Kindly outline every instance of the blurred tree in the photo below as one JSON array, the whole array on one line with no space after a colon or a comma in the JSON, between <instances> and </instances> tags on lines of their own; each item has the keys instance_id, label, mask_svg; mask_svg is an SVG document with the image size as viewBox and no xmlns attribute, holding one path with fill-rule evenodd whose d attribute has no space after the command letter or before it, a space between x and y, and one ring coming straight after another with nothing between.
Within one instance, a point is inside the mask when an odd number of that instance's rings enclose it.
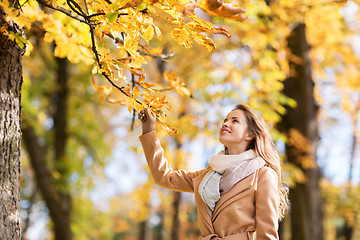
<instances>
[{"instance_id":1,"label":"blurred tree","mask_svg":"<svg viewBox=\"0 0 360 240\"><path fill-rule=\"evenodd\" d=\"M66 59L57 58L52 55L54 48L43 42L41 38L33 37L37 42L37 54L24 58L24 75L26 80L23 91L23 141L26 152L24 161L30 160L34 174L35 182L49 211L54 230L55 239L70 239L84 235L94 236L104 234L105 231L100 233L89 231L84 232L81 226L90 227L92 223L101 224L103 214L99 213L96 221L90 221L83 215L89 215L88 211L98 212L89 201L89 192L93 187L94 170L100 176L101 172L100 168L104 165L105 158L109 153L112 139L106 134L111 129L109 125L104 123L105 113L102 118L96 117L99 106L98 100L91 100L92 94L88 88L90 75L88 67L74 66ZM24 180L30 182L25 185L25 190L31 186L31 178L24 175ZM74 221L81 218L86 221ZM24 201L29 201L33 198L29 195L29 199ZM100 130L102 138L98 138ZM24 172L32 172L25 168Z\"/></svg>"},{"instance_id":2,"label":"blurred tree","mask_svg":"<svg viewBox=\"0 0 360 240\"><path fill-rule=\"evenodd\" d=\"M322 207L322 201L320 193L319 183L321 176L320 170L316 162L316 152L319 138L318 134L317 119L318 106L315 101L313 95L313 90L314 84L312 76L311 64L309 56L309 46L306 37L305 24L299 22L293 29L288 39L289 53L288 51L289 67L289 76L284 82L284 93L297 101L297 108L288 108L281 122L281 127L288 138L286 142L286 160L291 163L299 167L304 173L307 180L303 183L297 183L292 187L290 192L291 210L292 239L311 240L318 240L323 239L323 227L322 222L323 218Z\"/></svg>"},{"instance_id":3,"label":"blurred tree","mask_svg":"<svg viewBox=\"0 0 360 240\"><path fill-rule=\"evenodd\" d=\"M53 93L50 93L50 100L49 109L51 116L49 120L53 123L52 130L53 139L48 143L43 147L39 144L41 136L37 136L34 128L29 121L27 121L28 116L24 112L23 117L23 128L22 128L24 144L25 145L34 170L39 188L46 203L51 217L54 224L55 239L73 239L72 235L70 218L71 208L71 196L68 188L69 174L69 168L65 161L67 157L65 153L66 149L68 130L67 126L68 112L68 90L69 72L67 59L56 58L57 69L54 84L55 87ZM50 178L52 175L47 166L47 162L52 164L57 175L55 179ZM53 148L53 154L52 161L47 160L46 152L50 150L49 148Z\"/></svg>"}]
</instances>

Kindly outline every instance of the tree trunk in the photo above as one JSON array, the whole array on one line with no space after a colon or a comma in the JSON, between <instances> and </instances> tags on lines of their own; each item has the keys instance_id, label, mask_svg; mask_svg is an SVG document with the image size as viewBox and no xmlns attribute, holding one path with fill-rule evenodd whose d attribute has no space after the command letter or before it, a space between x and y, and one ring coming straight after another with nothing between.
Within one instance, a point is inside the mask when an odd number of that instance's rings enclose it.
<instances>
[{"instance_id":1,"label":"tree trunk","mask_svg":"<svg viewBox=\"0 0 360 240\"><path fill-rule=\"evenodd\" d=\"M139 240L147 240L148 238L149 227L148 226L148 221L147 219L139 223Z\"/></svg>"},{"instance_id":2,"label":"tree trunk","mask_svg":"<svg viewBox=\"0 0 360 240\"><path fill-rule=\"evenodd\" d=\"M352 191L357 190L352 188L352 184L351 184L353 176L353 171L355 160L356 152L356 148L358 144L358 128L357 126L359 118L360 106L360 98L357 102L352 116L353 120L353 134L352 138L353 142L351 150L351 154L349 167L348 180L347 196L350 197ZM345 217L344 230L343 229L344 233L345 240L351 240L353 236L354 231L354 227L353 225L349 223L348 219ZM355 223L356 221L356 217L355 218ZM355 216L359 215L355 214Z\"/></svg>"},{"instance_id":3,"label":"tree trunk","mask_svg":"<svg viewBox=\"0 0 360 240\"><path fill-rule=\"evenodd\" d=\"M22 68L21 59L22 51L16 43L10 40L0 32L0 239L7 239L18 240L21 238L19 206L20 192L20 151L21 129L21 97L22 75ZM0 7L0 27L7 23L4 20L4 13Z\"/></svg>"},{"instance_id":4,"label":"tree trunk","mask_svg":"<svg viewBox=\"0 0 360 240\"><path fill-rule=\"evenodd\" d=\"M160 219L160 223L153 229L153 235L152 239L155 240L162 240L164 239L163 235L164 227L164 219L165 215L163 207L160 207L159 212L158 210L158 215Z\"/></svg>"},{"instance_id":5,"label":"tree trunk","mask_svg":"<svg viewBox=\"0 0 360 240\"><path fill-rule=\"evenodd\" d=\"M172 204L173 214L172 219L171 236L171 240L178 240L179 238L180 223L179 218L179 212L181 196L181 192L173 192L173 200Z\"/></svg>"},{"instance_id":6,"label":"tree trunk","mask_svg":"<svg viewBox=\"0 0 360 240\"><path fill-rule=\"evenodd\" d=\"M288 56L290 71L289 77L284 81L284 93L297 101L297 108L287 108L287 113L284 117L280 125L283 131L287 134L288 138L286 145L286 149L287 161L297 166L303 170L307 180L303 183L297 183L294 187L290 189L291 215L291 231L293 240L323 240L323 229L322 220L323 216L322 209L322 202L320 192L319 181L321 177L320 170L316 162L316 152L319 136L318 137L317 115L318 109L313 96L313 91L314 83L312 79L311 63L309 57L309 46L306 39L305 24L298 24L292 31L288 39L288 45L289 51Z\"/></svg>"},{"instance_id":7,"label":"tree trunk","mask_svg":"<svg viewBox=\"0 0 360 240\"><path fill-rule=\"evenodd\" d=\"M54 84L56 89L54 93L51 97L52 107L52 111L54 125L53 129L54 145L54 156L53 160L55 164L55 170L61 175L57 181L53 181L47 162L46 150L39 143L39 138L34 129L26 119L26 115L24 118L23 131L23 139L33 168L35 173L37 183L41 192L43 198L49 210L50 216L54 224L55 240L72 240L71 221L71 197L68 191L68 168L64 162L67 136L67 126L66 122L67 114L67 107L68 89L67 84L69 76L68 73L68 63L66 59L55 58L58 66L56 84Z\"/></svg>"},{"instance_id":8,"label":"tree trunk","mask_svg":"<svg viewBox=\"0 0 360 240\"><path fill-rule=\"evenodd\" d=\"M52 178L49 170L47 167L46 160L43 148L39 145L38 141L38 137L33 129L24 118L23 129L23 140L26 148L29 155L30 161L35 173L37 184L44 200L46 203L51 218L54 223L55 231L55 240L61 240L59 239L65 240L72 239L72 236L70 227L70 223L68 215L63 209L61 200L60 196L55 187L51 179Z\"/></svg>"},{"instance_id":9,"label":"tree trunk","mask_svg":"<svg viewBox=\"0 0 360 240\"><path fill-rule=\"evenodd\" d=\"M172 213L172 217L171 236L170 240L179 240L180 221L179 217L179 213L181 198L182 193L180 192L173 192ZM183 145L181 142L180 138L174 138L174 139L176 146L176 153L174 167L177 170L181 165L183 161L183 157L181 152L182 146ZM178 118L179 119L185 115L185 108L183 108L183 110L179 113ZM186 104L184 100L181 104Z\"/></svg>"}]
</instances>

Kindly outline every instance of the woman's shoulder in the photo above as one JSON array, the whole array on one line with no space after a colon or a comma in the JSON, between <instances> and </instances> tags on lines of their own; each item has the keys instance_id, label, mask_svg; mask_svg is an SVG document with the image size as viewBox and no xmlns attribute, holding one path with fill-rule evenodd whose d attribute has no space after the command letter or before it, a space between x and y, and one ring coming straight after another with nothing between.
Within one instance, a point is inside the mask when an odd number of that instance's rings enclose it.
<instances>
[{"instance_id":1,"label":"woman's shoulder","mask_svg":"<svg viewBox=\"0 0 360 240\"><path fill-rule=\"evenodd\" d=\"M263 166L263 167L259 169L259 179L266 178L266 179L270 178L277 179L278 177L276 171L269 166L267 165Z\"/></svg>"}]
</instances>

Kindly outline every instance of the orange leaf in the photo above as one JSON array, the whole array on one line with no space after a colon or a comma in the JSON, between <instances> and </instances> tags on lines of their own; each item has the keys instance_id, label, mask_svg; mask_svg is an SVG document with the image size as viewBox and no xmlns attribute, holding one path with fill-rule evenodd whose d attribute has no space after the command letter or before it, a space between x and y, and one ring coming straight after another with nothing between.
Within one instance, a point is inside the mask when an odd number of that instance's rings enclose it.
<instances>
[{"instance_id":1,"label":"orange leaf","mask_svg":"<svg viewBox=\"0 0 360 240\"><path fill-rule=\"evenodd\" d=\"M242 21L246 20L246 16L241 15L246 12L245 8L228 3L223 3L222 1L216 0L199 0L198 3L198 7L212 15L230 19L237 21Z\"/></svg>"},{"instance_id":2,"label":"orange leaf","mask_svg":"<svg viewBox=\"0 0 360 240\"><path fill-rule=\"evenodd\" d=\"M106 95L110 95L112 91L112 86L105 86L107 85L102 86L98 86L95 80L95 78L93 75L92 79L92 83L96 91L98 91L102 92Z\"/></svg>"},{"instance_id":3,"label":"orange leaf","mask_svg":"<svg viewBox=\"0 0 360 240\"><path fill-rule=\"evenodd\" d=\"M167 131L169 135L173 137L175 133L176 134L177 133L177 129L173 127L171 127L163 122L162 121L161 127Z\"/></svg>"},{"instance_id":4,"label":"orange leaf","mask_svg":"<svg viewBox=\"0 0 360 240\"><path fill-rule=\"evenodd\" d=\"M209 22L207 22L203 20L195 15L190 17L195 21L192 21L186 24L186 26L196 31L203 32L207 32L213 34L220 34L225 36L229 38L231 37L230 33L226 30L222 28L216 28Z\"/></svg>"},{"instance_id":5,"label":"orange leaf","mask_svg":"<svg viewBox=\"0 0 360 240\"><path fill-rule=\"evenodd\" d=\"M192 41L191 41L189 32L185 28L180 26L181 27L177 27L172 30L171 33L172 36L178 44L186 48L190 48L192 45Z\"/></svg>"},{"instance_id":6,"label":"orange leaf","mask_svg":"<svg viewBox=\"0 0 360 240\"><path fill-rule=\"evenodd\" d=\"M135 100L140 94L140 91L138 87L135 86L133 89L133 96Z\"/></svg>"}]
</instances>

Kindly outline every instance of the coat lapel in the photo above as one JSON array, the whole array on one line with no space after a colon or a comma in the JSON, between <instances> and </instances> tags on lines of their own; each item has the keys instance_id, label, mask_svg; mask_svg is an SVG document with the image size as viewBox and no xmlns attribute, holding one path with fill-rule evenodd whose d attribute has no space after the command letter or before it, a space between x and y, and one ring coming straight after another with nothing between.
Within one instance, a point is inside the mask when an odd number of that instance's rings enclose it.
<instances>
[{"instance_id":1,"label":"coat lapel","mask_svg":"<svg viewBox=\"0 0 360 240\"><path fill-rule=\"evenodd\" d=\"M246 191L249 189L254 185L258 171L256 171L250 175L239 182L232 187L229 192L228 192L221 196L220 200L216 203L214 211L212 217L212 222L215 221L216 217L221 213L221 211L235 201L248 195L252 191Z\"/></svg>"},{"instance_id":2,"label":"coat lapel","mask_svg":"<svg viewBox=\"0 0 360 240\"><path fill-rule=\"evenodd\" d=\"M198 213L202 216L198 216L199 219L201 217L204 221L205 226L209 231L213 233L215 231L214 230L210 215L209 215L206 204L203 200L198 192L199 188L199 186L203 178L207 173L209 171L206 171L193 179L194 192L196 204L197 205Z\"/></svg>"}]
</instances>

